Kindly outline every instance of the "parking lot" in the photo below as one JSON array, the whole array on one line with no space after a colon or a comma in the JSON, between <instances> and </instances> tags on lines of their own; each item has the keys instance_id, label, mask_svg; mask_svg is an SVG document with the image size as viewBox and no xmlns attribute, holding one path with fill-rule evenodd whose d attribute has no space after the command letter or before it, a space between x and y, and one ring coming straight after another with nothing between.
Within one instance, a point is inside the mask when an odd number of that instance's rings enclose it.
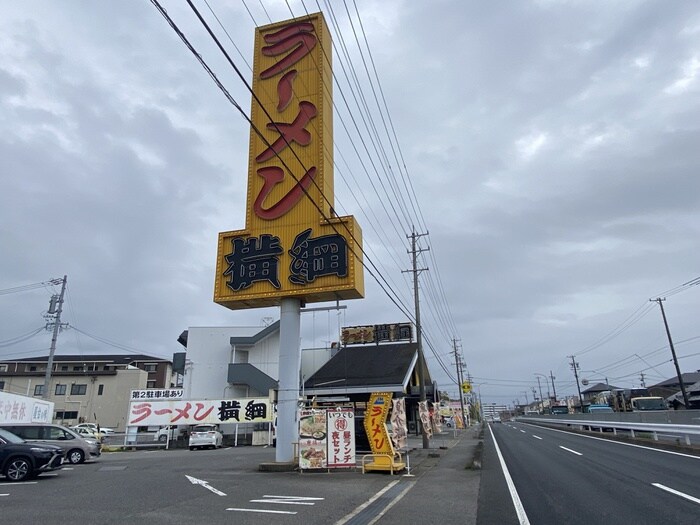
<instances>
[{"instance_id":1,"label":"parking lot","mask_svg":"<svg viewBox=\"0 0 700 525\"><path fill-rule=\"evenodd\" d=\"M266 447L225 447L217 450L159 449L103 453L99 459L76 465L66 465L63 469L24 483L10 483L0 477L0 509L4 522L17 524L53 523L64 521L107 524L146 522L150 524L197 523L220 523L257 524L273 515L276 523L334 523L355 509L399 477L382 475L363 475L357 471L270 473L257 471L260 463L274 461L275 449Z\"/></svg>"}]
</instances>

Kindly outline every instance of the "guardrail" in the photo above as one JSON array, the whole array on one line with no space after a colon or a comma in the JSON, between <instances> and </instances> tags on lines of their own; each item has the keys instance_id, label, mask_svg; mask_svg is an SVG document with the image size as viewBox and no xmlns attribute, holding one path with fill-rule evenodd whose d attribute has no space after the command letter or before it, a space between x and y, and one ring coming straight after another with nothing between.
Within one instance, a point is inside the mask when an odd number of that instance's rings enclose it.
<instances>
[{"instance_id":1,"label":"guardrail","mask_svg":"<svg viewBox=\"0 0 700 525\"><path fill-rule=\"evenodd\" d=\"M659 435L675 437L683 437L687 446L691 445L690 436L700 436L700 425L696 424L670 424L643 422L617 421L613 421L609 419L587 419L531 417L519 417L518 420L530 422L544 423L554 425L580 427L580 430L599 428L601 432L605 429L611 429L616 436L618 430L625 430L631 432L631 437L635 438L635 432L640 432L651 433L655 441L659 441Z\"/></svg>"}]
</instances>

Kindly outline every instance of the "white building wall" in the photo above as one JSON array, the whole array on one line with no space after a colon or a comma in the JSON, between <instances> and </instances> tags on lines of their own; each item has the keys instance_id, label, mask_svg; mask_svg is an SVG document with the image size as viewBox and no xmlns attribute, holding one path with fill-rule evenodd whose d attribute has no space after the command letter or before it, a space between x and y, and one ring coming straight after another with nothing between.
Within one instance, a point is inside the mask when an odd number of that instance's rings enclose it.
<instances>
[{"instance_id":1,"label":"white building wall","mask_svg":"<svg viewBox=\"0 0 700 525\"><path fill-rule=\"evenodd\" d=\"M228 364L234 362L234 350L230 343L231 337L251 337L262 331L265 327L258 326L254 327L188 327L187 346L187 362L183 388L185 396L189 399L217 399L245 395L232 389L228 383ZM278 336L274 336L258 343L260 348L246 347L241 349L249 352L247 361L267 374L276 379L278 374L278 359L276 355L279 349ZM269 340L277 339L276 345Z\"/></svg>"}]
</instances>

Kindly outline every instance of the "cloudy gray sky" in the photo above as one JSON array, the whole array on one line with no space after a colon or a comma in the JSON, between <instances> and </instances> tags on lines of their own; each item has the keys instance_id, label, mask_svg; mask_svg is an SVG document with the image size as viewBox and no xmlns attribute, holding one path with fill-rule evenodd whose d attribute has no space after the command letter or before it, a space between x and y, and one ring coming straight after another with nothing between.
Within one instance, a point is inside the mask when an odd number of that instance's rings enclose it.
<instances>
[{"instance_id":1,"label":"cloudy gray sky","mask_svg":"<svg viewBox=\"0 0 700 525\"><path fill-rule=\"evenodd\" d=\"M485 402L531 401L537 375L553 373L558 396L576 392L567 356L576 355L585 377L621 386L652 384L675 374L659 308L648 299L662 296L683 371L700 370L700 286L680 286L700 276L698 203L700 194L700 7L696 1L527 1L498 2L367 0L312 2L195 0L248 80L255 26L323 10L334 36L336 204L340 214L354 214L362 226L365 249L383 286L367 273L366 299L346 302L347 311L303 315L303 347L322 346L338 338L338 326L408 321L401 308L413 310L408 235L413 225L421 236L421 307L430 370L444 389L455 393L452 347L454 339ZM6 3L0 23L0 162L3 183L0 195L0 291L69 275L64 320L75 328L61 333L59 353L137 351L166 357L181 349L175 339L188 326L262 325L264 318L279 318L276 308L232 312L212 302L217 233L244 227L249 127L238 111L228 102L148 0L122 2L40 1ZM59 289L48 287L0 296L0 357L10 359L46 354L51 340L47 331L22 340L42 324L49 297ZM162 4L247 113L251 97L183 0ZM378 130L375 140L362 124L371 118ZM373 151L374 140L382 142L386 157Z\"/></svg>"}]
</instances>

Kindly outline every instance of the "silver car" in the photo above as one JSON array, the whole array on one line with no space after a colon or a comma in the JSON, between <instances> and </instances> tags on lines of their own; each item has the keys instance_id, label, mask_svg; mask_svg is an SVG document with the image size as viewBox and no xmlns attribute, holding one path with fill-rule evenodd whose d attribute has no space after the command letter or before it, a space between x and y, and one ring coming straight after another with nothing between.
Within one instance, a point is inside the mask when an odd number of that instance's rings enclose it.
<instances>
[{"instance_id":1,"label":"silver car","mask_svg":"<svg viewBox=\"0 0 700 525\"><path fill-rule=\"evenodd\" d=\"M37 424L33 423L21 424L11 424L1 423L0 427L20 437L26 441L32 443L52 444L58 446L63 450L66 460L72 464L82 463L86 460L99 457L101 453L101 446L95 439L84 438L70 429L60 425L52 424Z\"/></svg>"}]
</instances>

